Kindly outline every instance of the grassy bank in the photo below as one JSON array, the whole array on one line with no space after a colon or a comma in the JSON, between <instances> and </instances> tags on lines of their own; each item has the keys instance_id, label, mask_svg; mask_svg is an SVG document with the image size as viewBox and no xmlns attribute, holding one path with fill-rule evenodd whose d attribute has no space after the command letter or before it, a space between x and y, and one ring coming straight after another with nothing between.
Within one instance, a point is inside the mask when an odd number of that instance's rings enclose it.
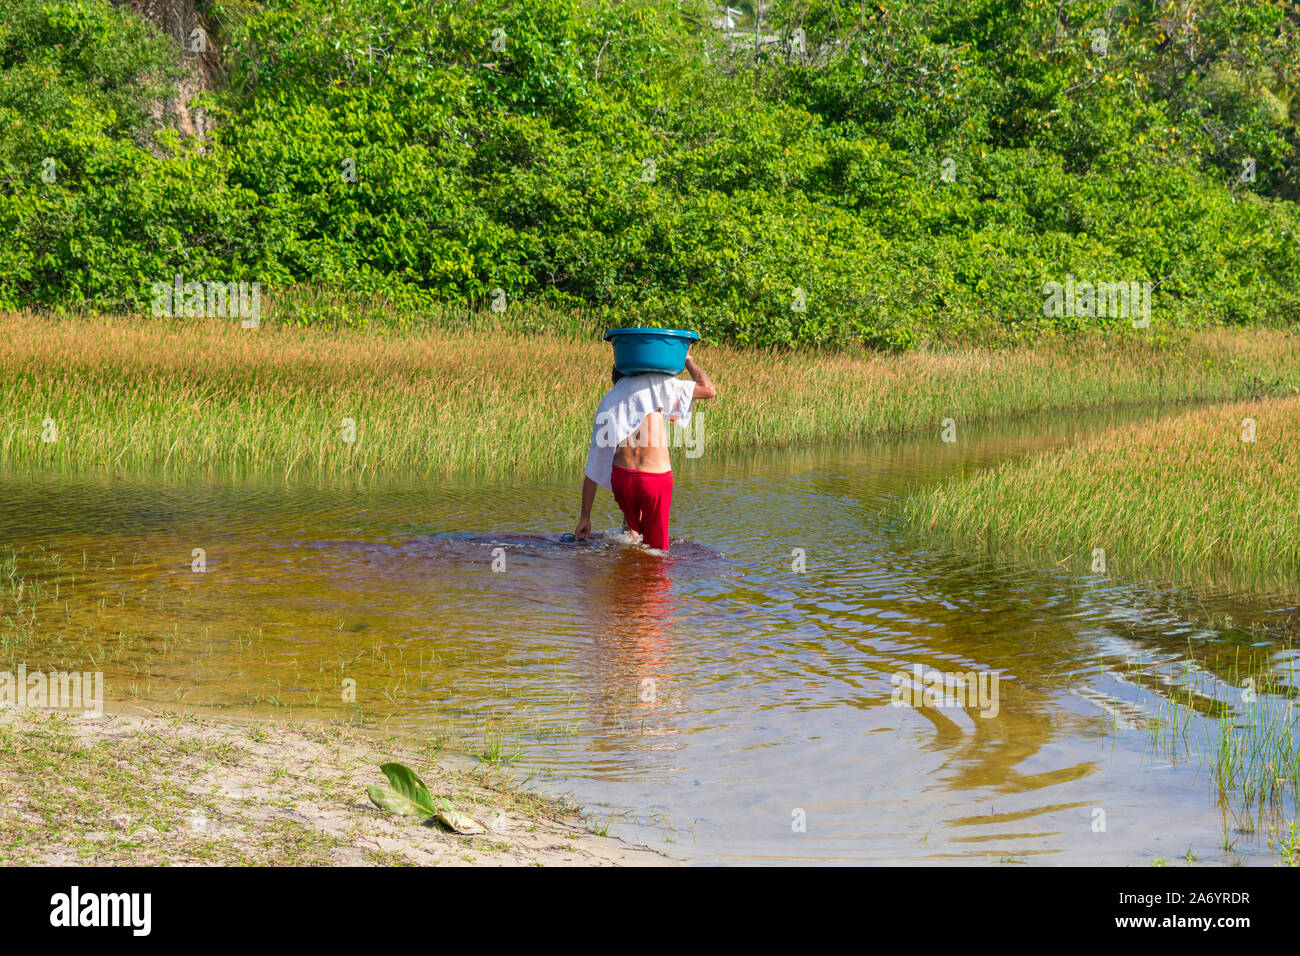
<instances>
[{"instance_id":1,"label":"grassy bank","mask_svg":"<svg viewBox=\"0 0 1300 956\"><path fill-rule=\"evenodd\" d=\"M0 462L12 466L254 471L269 474L353 475L553 472L579 466L585 455L594 405L608 385L610 347L598 340L483 329L471 334L432 330L387 334L266 327L248 331L227 320L49 319L12 313L0 318ZM1300 390L1300 338L1284 331L1219 331L1161 337L1147 330L1080 336L1023 349L898 354L777 352L701 346L697 356L721 387L723 397L706 408L705 451L832 441L935 428L947 417L963 423L1037 411L1155 401L1236 398Z\"/></svg>"},{"instance_id":2,"label":"grassy bank","mask_svg":"<svg viewBox=\"0 0 1300 956\"><path fill-rule=\"evenodd\" d=\"M499 772L412 751L410 744L377 740L339 725L241 725L196 717L117 715L95 718L12 709L0 711L0 787L7 796L0 810L0 865L208 864L213 865L494 865L654 865L670 862L659 854L587 832L568 804L524 792ZM384 783L378 764L396 758L419 770L432 793L482 825L486 833L463 835L383 813L366 799L367 786Z\"/></svg>"},{"instance_id":3,"label":"grassy bank","mask_svg":"<svg viewBox=\"0 0 1300 956\"><path fill-rule=\"evenodd\" d=\"M1154 422L1118 428L1074 448L1013 463L918 493L904 502L903 510L917 529L946 536L962 546L985 548L1001 555L1030 552L1039 559L1090 573L1101 549L1106 572L1128 577L1153 575L1182 584L1227 587L1300 598L1300 523L1295 519L1300 482L1300 398L1290 397L1202 409Z\"/></svg>"}]
</instances>

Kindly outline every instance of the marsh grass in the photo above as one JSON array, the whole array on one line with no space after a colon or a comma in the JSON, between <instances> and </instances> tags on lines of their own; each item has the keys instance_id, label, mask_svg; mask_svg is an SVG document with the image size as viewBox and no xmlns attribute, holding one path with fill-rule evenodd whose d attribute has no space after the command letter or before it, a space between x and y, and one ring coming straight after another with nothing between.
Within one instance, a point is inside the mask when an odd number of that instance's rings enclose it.
<instances>
[{"instance_id":1,"label":"marsh grass","mask_svg":"<svg viewBox=\"0 0 1300 956\"><path fill-rule=\"evenodd\" d=\"M1226 811L1239 833L1267 829L1271 845L1285 858L1293 850L1287 821L1300 809L1300 709L1295 657L1289 649L1279 660L1252 650L1197 665L1191 651L1175 672L1148 674L1138 682L1157 694L1158 704L1147 713L1143 722L1148 736L1148 752L1163 761L1195 763L1205 769L1213 800ZM1232 848L1225 834L1225 849Z\"/></svg>"},{"instance_id":2,"label":"marsh grass","mask_svg":"<svg viewBox=\"0 0 1300 956\"><path fill-rule=\"evenodd\" d=\"M269 324L249 330L230 320L0 315L0 463L16 467L319 476L554 474L579 467L586 454L594 406L608 387L611 352L584 316L573 317L569 326L538 320L546 334L532 334L518 317L507 323L489 313L477 324L449 330L436 322L399 331L305 328ZM905 353L787 353L699 345L696 355L718 384L723 396L704 409L705 454L739 448L803 445L936 428L945 417L966 423L1053 409L1243 397L1300 390L1300 343L1287 331L1219 331L1166 339L1137 332L1046 341L1031 349ZM355 441L344 440L347 419L355 421Z\"/></svg>"},{"instance_id":3,"label":"marsh grass","mask_svg":"<svg viewBox=\"0 0 1300 956\"><path fill-rule=\"evenodd\" d=\"M945 539L962 548L981 549L999 556L1060 565L1080 573L1092 573L1096 548L1104 551L1105 572L1130 578L1153 576L1174 584L1254 592L1288 600L1300 596L1300 521L1295 520L1300 483L1300 397L1291 396L1195 410L1149 422L1120 426L1072 448L1038 455L916 492L900 508L914 529ZM1255 422L1254 441L1243 441L1245 419Z\"/></svg>"},{"instance_id":4,"label":"marsh grass","mask_svg":"<svg viewBox=\"0 0 1300 956\"><path fill-rule=\"evenodd\" d=\"M1138 688L1138 698L1122 707L1132 722L1122 729L1114 718L1116 707L1103 718L1102 732L1117 741L1129 726L1146 736L1144 751L1158 765L1193 767L1205 779L1211 801L1222 810L1224 831L1220 848L1226 857L1234 853L1240 835L1259 835L1286 865L1296 865L1296 816L1300 811L1300 692L1293 644L1268 649L1245 646L1205 649L1189 642L1185 653L1169 660L1131 660L1124 666L1124 680Z\"/></svg>"}]
</instances>

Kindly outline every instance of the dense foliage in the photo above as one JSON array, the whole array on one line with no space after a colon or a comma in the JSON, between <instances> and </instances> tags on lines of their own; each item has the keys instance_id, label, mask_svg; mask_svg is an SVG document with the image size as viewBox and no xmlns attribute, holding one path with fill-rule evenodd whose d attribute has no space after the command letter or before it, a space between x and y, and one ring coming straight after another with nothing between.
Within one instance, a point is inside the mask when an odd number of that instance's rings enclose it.
<instances>
[{"instance_id":1,"label":"dense foliage","mask_svg":"<svg viewBox=\"0 0 1300 956\"><path fill-rule=\"evenodd\" d=\"M863 343L889 347L1124 322L1127 316L1044 315L1044 282L1152 282L1154 325L1293 320L1300 301L1300 162L1291 93L1300 78L1300 11L1292 2L983 0L873 3L775 0L757 22L749 4L731 32L711 4L569 0L282 0L199 3L227 75L208 105L219 121L210 144L187 141L149 115L178 60L172 42L107 0L8 0L0 12L0 309L25 305L149 309L154 282L186 279L258 281L272 290L301 283L386 296L407 316L428 303L486 303L580 305L620 322L684 326L743 344Z\"/></svg>"}]
</instances>

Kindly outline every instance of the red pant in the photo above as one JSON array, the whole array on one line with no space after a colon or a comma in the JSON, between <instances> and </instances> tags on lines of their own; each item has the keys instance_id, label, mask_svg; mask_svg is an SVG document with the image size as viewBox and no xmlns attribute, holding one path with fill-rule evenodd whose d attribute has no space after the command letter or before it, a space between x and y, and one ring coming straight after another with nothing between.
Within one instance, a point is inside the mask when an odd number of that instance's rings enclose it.
<instances>
[{"instance_id":1,"label":"red pant","mask_svg":"<svg viewBox=\"0 0 1300 956\"><path fill-rule=\"evenodd\" d=\"M611 483L613 494L629 528L641 534L645 544L653 548L664 550L669 549L669 520L672 490L672 472L650 473L613 466Z\"/></svg>"}]
</instances>

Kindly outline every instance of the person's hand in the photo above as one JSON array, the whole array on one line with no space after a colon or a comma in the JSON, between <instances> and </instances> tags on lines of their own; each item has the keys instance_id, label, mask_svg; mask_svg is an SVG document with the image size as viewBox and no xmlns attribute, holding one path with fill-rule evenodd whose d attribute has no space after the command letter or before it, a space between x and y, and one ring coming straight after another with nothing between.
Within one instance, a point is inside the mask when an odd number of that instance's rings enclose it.
<instances>
[{"instance_id":1,"label":"person's hand","mask_svg":"<svg viewBox=\"0 0 1300 956\"><path fill-rule=\"evenodd\" d=\"M579 521L575 529L574 536L576 540L584 540L591 532L591 520L589 516L582 516Z\"/></svg>"}]
</instances>

